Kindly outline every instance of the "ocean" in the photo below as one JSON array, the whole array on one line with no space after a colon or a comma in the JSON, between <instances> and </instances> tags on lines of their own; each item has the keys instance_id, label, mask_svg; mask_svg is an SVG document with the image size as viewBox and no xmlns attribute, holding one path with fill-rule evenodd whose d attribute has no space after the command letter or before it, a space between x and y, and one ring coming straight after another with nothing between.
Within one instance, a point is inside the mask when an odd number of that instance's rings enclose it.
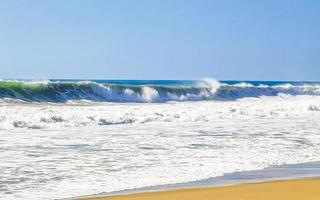
<instances>
[{"instance_id":1,"label":"ocean","mask_svg":"<svg viewBox=\"0 0 320 200\"><path fill-rule=\"evenodd\" d=\"M59 199L85 195L114 192L123 190L196 181L217 177L231 173L258 170L281 165L296 164L320 161L320 82L230 81L218 81L211 79L189 81L185 80L0 80L0 199Z\"/></svg>"}]
</instances>

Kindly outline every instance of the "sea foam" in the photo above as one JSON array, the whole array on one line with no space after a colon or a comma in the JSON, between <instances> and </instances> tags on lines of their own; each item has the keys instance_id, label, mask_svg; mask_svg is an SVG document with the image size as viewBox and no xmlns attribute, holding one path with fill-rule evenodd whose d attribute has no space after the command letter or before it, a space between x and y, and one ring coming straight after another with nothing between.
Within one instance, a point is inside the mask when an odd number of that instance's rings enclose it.
<instances>
[{"instance_id":1,"label":"sea foam","mask_svg":"<svg viewBox=\"0 0 320 200\"><path fill-rule=\"evenodd\" d=\"M319 84L257 84L244 82L228 83L209 80L202 80L186 85L169 85L136 84L123 85L108 83L86 82L50 82L44 83L0 82L0 161L0 199L55 199L159 185L193 181L220 176L227 173L260 169L276 165L301 163L320 160L320 105Z\"/></svg>"},{"instance_id":2,"label":"sea foam","mask_svg":"<svg viewBox=\"0 0 320 200\"><path fill-rule=\"evenodd\" d=\"M85 100L97 102L139 102L141 103L177 101L191 101L214 100L234 100L247 97L276 96L280 94L297 95L307 95L320 96L320 85L316 83L312 84L294 85L289 83L285 84L269 85L262 85L264 84L255 85L245 82L240 82L232 84L228 83L222 83L212 79L204 79L200 81L196 81L193 85L176 84L178 85L157 85L147 84L139 85L104 83L88 81L72 81L74 82L48 81L43 82L35 81L28 82L18 81L0 81L0 99L13 99L31 103L38 102L64 103L69 101L80 100Z\"/></svg>"}]
</instances>

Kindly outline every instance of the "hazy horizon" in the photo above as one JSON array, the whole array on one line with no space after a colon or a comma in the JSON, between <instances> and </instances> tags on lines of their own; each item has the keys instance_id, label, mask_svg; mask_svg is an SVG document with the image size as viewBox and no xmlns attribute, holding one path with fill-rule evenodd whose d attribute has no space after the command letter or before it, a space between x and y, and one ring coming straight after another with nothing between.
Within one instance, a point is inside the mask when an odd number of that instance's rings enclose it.
<instances>
[{"instance_id":1,"label":"hazy horizon","mask_svg":"<svg viewBox=\"0 0 320 200\"><path fill-rule=\"evenodd\" d=\"M52 81L97 81L101 80L102 81L201 81L207 79L208 77L204 78L194 79L119 79L115 79L87 78L37 78L0 78L0 81L47 81L45 80ZM241 82L285 82L313 82L317 83L320 82L320 78L319 80L268 80L264 79L260 80L256 80L252 79L253 80L237 79L219 79L211 78L212 77L208 78L214 80L221 82L219 81L226 82L230 81Z\"/></svg>"}]
</instances>

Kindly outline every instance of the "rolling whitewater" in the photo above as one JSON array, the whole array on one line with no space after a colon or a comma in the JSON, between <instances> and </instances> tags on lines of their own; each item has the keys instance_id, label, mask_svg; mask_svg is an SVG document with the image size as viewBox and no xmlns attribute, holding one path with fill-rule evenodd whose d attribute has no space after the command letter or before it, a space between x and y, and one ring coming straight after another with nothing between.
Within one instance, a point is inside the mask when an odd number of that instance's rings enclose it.
<instances>
[{"instance_id":1,"label":"rolling whitewater","mask_svg":"<svg viewBox=\"0 0 320 200\"><path fill-rule=\"evenodd\" d=\"M51 80L47 81L0 81L0 97L3 99L9 98L29 102L46 102L63 103L74 100L84 100L104 102L156 102L179 101L221 100L233 100L246 97L275 96L281 93L291 95L320 95L320 85L316 82L285 82L251 81L244 82L234 81L228 81L220 82L210 79L199 81L145 81L141 80L117 81L105 81L101 80L91 81Z\"/></svg>"},{"instance_id":2,"label":"rolling whitewater","mask_svg":"<svg viewBox=\"0 0 320 200\"><path fill-rule=\"evenodd\" d=\"M30 80L0 80L0 199L42 199L43 195L50 199L63 198L168 184L187 182L221 176L228 173L263 169L272 166L320 161L320 82L231 81L219 81L207 79L196 81L170 80L171 81L151 80L49 80L44 81Z\"/></svg>"}]
</instances>

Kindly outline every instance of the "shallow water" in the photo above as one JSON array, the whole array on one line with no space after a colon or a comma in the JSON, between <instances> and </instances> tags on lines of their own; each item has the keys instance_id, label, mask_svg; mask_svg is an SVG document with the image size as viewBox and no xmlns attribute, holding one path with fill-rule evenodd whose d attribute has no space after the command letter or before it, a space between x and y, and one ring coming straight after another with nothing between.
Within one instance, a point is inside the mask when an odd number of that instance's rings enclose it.
<instances>
[{"instance_id":1,"label":"shallow water","mask_svg":"<svg viewBox=\"0 0 320 200\"><path fill-rule=\"evenodd\" d=\"M258 183L268 181L286 180L310 178L320 178L320 162L311 162L309 163L305 163L286 165L278 165L259 170L245 171L229 173L216 177L195 181L186 182L173 184L160 185L156 186L146 187L135 189L124 190L115 192L83 196L84 197L91 197L108 196L123 195L139 193L150 192L163 191L179 189L201 188L226 186L238 184L253 183Z\"/></svg>"},{"instance_id":2,"label":"shallow water","mask_svg":"<svg viewBox=\"0 0 320 200\"><path fill-rule=\"evenodd\" d=\"M2 102L0 112L0 199L55 199L151 186L193 181L215 177L228 173L261 169L277 165L302 163L320 160L320 96L302 95L278 95L269 97L245 98L229 101L210 101L151 103L109 103L97 102L69 104L63 104Z\"/></svg>"}]
</instances>

